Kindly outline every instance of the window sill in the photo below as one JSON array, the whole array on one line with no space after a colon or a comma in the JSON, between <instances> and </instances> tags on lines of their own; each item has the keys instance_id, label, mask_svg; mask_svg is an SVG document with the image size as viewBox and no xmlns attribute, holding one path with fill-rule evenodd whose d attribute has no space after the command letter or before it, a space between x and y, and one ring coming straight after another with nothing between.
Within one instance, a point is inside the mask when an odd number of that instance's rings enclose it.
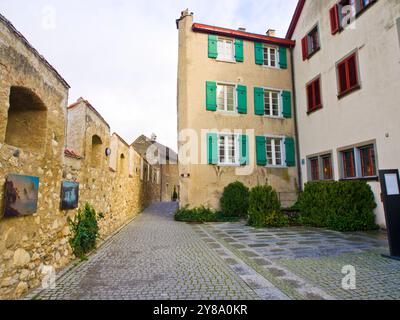
<instances>
[{"instance_id":1,"label":"window sill","mask_svg":"<svg viewBox=\"0 0 400 320\"><path fill-rule=\"evenodd\" d=\"M343 178L338 181L379 181L379 177L378 176L374 176L372 177L363 177L347 178Z\"/></svg>"},{"instance_id":2,"label":"window sill","mask_svg":"<svg viewBox=\"0 0 400 320\"><path fill-rule=\"evenodd\" d=\"M271 69L275 69L280 70L281 68L277 66L273 67L275 66L270 66L262 64L264 65L261 65L265 68Z\"/></svg>"},{"instance_id":3,"label":"window sill","mask_svg":"<svg viewBox=\"0 0 400 320\"><path fill-rule=\"evenodd\" d=\"M218 163L217 166L220 167L236 167L234 168L240 167L240 164L226 164Z\"/></svg>"},{"instance_id":4,"label":"window sill","mask_svg":"<svg viewBox=\"0 0 400 320\"><path fill-rule=\"evenodd\" d=\"M323 105L319 105L321 106L318 106L312 109L307 111L307 115L309 115L318 111L322 109L323 109Z\"/></svg>"},{"instance_id":5,"label":"window sill","mask_svg":"<svg viewBox=\"0 0 400 320\"><path fill-rule=\"evenodd\" d=\"M307 56L307 60L309 60L321 50L320 46L319 48L315 50L315 51L311 53Z\"/></svg>"},{"instance_id":6,"label":"window sill","mask_svg":"<svg viewBox=\"0 0 400 320\"><path fill-rule=\"evenodd\" d=\"M289 168L286 166L280 166L269 165L265 166L265 168L272 169L285 169Z\"/></svg>"},{"instance_id":7,"label":"window sill","mask_svg":"<svg viewBox=\"0 0 400 320\"><path fill-rule=\"evenodd\" d=\"M229 116L237 116L241 115L241 114L235 111L225 111L217 110L217 114L219 114Z\"/></svg>"},{"instance_id":8,"label":"window sill","mask_svg":"<svg viewBox=\"0 0 400 320\"><path fill-rule=\"evenodd\" d=\"M357 85L340 93L337 95L338 99L341 99L357 90L361 89L361 85L359 84L357 84Z\"/></svg>"},{"instance_id":9,"label":"window sill","mask_svg":"<svg viewBox=\"0 0 400 320\"><path fill-rule=\"evenodd\" d=\"M216 58L218 59L214 59L218 62L220 62L229 63L236 64L236 60L232 60L220 59Z\"/></svg>"},{"instance_id":10,"label":"window sill","mask_svg":"<svg viewBox=\"0 0 400 320\"><path fill-rule=\"evenodd\" d=\"M278 120L284 120L287 119L282 116L275 116L265 115L262 117L266 118Z\"/></svg>"}]
</instances>

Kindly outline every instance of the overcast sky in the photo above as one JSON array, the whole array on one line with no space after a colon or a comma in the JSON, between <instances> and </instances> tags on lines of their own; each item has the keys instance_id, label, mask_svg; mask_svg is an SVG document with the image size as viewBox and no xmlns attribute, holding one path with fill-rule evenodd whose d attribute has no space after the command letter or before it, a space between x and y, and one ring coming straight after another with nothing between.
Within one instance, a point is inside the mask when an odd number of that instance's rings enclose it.
<instances>
[{"instance_id":1,"label":"overcast sky","mask_svg":"<svg viewBox=\"0 0 400 320\"><path fill-rule=\"evenodd\" d=\"M73 103L81 96L90 101L109 123L112 130L118 133L129 143L142 133L150 136L153 132L157 134L159 142L176 149L176 104L178 35L175 22L183 9L187 8L194 13L194 21L229 28L246 27L249 32L264 34L270 28L277 30L277 36L284 37L298 0L107 0L1 0L0 8L1 12L60 73L71 86L69 104Z\"/></svg>"}]
</instances>

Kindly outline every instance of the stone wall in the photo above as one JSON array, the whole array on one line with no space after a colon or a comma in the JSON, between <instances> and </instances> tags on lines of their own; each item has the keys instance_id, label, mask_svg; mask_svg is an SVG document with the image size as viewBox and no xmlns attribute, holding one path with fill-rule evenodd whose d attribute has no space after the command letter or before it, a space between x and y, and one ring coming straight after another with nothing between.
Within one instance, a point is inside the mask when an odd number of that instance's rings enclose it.
<instances>
[{"instance_id":1,"label":"stone wall","mask_svg":"<svg viewBox=\"0 0 400 320\"><path fill-rule=\"evenodd\" d=\"M61 181L62 176L66 110L69 86L29 45L1 15L0 17L0 186L0 198L3 207L5 177L11 173L40 177L38 209L34 215L24 217L1 219L0 224L0 299L19 297L29 289L40 284L41 266L45 264L61 267L67 264L72 256L68 243L65 213L59 210Z\"/></svg>"},{"instance_id":2,"label":"stone wall","mask_svg":"<svg viewBox=\"0 0 400 320\"><path fill-rule=\"evenodd\" d=\"M156 175L156 169L150 166L142 156L116 134L110 135L110 128L104 119L87 101L80 99L67 109L69 86L65 81L6 19L0 15L0 200L2 207L0 213L0 300L18 298L30 290L40 285L44 276L44 266L52 266L58 271L64 267L75 258L69 244L70 232L66 218L75 216L76 210L61 210L60 206L62 181L76 181L80 183L79 208L88 202L99 212L103 212L105 217L100 223L101 240L114 232L129 221L146 207L149 203L160 199L160 184L158 179L151 179L151 174ZM38 210L33 215L10 218L3 217L4 207L4 187L6 178L9 173L39 177ZM106 155L106 148L111 148L111 155Z\"/></svg>"}]
</instances>

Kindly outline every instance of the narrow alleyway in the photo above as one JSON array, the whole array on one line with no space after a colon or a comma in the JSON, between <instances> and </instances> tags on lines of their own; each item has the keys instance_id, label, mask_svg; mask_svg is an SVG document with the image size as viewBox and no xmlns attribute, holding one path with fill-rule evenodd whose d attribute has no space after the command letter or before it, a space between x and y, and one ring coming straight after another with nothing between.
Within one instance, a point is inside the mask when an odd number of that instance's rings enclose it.
<instances>
[{"instance_id":1,"label":"narrow alleyway","mask_svg":"<svg viewBox=\"0 0 400 320\"><path fill-rule=\"evenodd\" d=\"M312 228L256 229L246 226L245 222L227 223L189 224L176 222L172 218L177 204L169 203L159 203L151 206L92 255L88 261L82 262L59 277L54 290L36 290L26 298L47 299L126 299L167 300L171 299L226 300L261 299L270 300L303 299L399 299L400 269L398 262L382 258L380 254L387 252L387 241L383 233L344 233ZM354 291L342 288L342 268L347 265L354 266L357 271L357 287Z\"/></svg>"},{"instance_id":2,"label":"narrow alleyway","mask_svg":"<svg viewBox=\"0 0 400 320\"><path fill-rule=\"evenodd\" d=\"M154 204L120 232L86 261L81 264L63 276L57 282L56 289L43 291L35 296L39 299L219 299L256 299L260 297L203 241L199 237L191 226L173 221L173 213L176 208L175 204L168 203Z\"/></svg>"}]
</instances>

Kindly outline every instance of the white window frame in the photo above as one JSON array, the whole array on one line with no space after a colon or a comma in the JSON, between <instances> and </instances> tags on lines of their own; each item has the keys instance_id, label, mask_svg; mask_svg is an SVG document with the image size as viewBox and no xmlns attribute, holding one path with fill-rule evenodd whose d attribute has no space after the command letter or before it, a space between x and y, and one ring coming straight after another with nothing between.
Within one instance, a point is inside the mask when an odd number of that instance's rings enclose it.
<instances>
[{"instance_id":1,"label":"white window frame","mask_svg":"<svg viewBox=\"0 0 400 320\"><path fill-rule=\"evenodd\" d=\"M240 150L239 139L240 135L235 133L218 133L217 136L217 145L218 165L221 166L240 166ZM221 162L220 159L220 146L221 146L220 142L220 138L221 136L225 136L224 143L224 149L225 159L229 159L230 158L229 154L229 150L227 146L227 138L231 136L234 136L234 138L235 162L234 163L226 162Z\"/></svg>"},{"instance_id":2,"label":"white window frame","mask_svg":"<svg viewBox=\"0 0 400 320\"><path fill-rule=\"evenodd\" d=\"M236 62L235 55L235 40L230 38L221 37L217 37L217 61L228 62L234 63ZM225 45L227 41L232 43L232 55L231 59L225 57L221 57L219 46L220 41L223 41Z\"/></svg>"},{"instance_id":3,"label":"white window frame","mask_svg":"<svg viewBox=\"0 0 400 320\"><path fill-rule=\"evenodd\" d=\"M279 47L264 44L263 47L263 66L268 68L272 68L279 69L280 67L279 62L280 64L279 57ZM275 49L275 55L276 65L274 66L271 65L271 49ZM268 64L265 64L264 53L265 55L265 49L268 49Z\"/></svg>"},{"instance_id":4,"label":"white window frame","mask_svg":"<svg viewBox=\"0 0 400 320\"><path fill-rule=\"evenodd\" d=\"M283 117L283 100L282 96L283 90L269 87L263 87L264 91L264 116L270 118L282 119ZM266 91L274 91L278 93L278 109L279 113L278 116L270 115L266 114L266 108L265 97ZM271 111L272 113L272 108Z\"/></svg>"},{"instance_id":5,"label":"white window frame","mask_svg":"<svg viewBox=\"0 0 400 320\"><path fill-rule=\"evenodd\" d=\"M273 168L287 168L286 162L286 158L285 141L286 137L285 136L273 135L265 135L266 140L265 143L265 147L267 163L266 167ZM281 160L282 164L280 165L276 165L275 141L275 140L277 139L281 139ZM267 139L273 139L273 143L271 145L273 146L272 151L273 149L272 160L273 164L268 164L267 143Z\"/></svg>"},{"instance_id":6,"label":"white window frame","mask_svg":"<svg viewBox=\"0 0 400 320\"><path fill-rule=\"evenodd\" d=\"M221 113L233 114L237 114L238 113L237 102L238 101L237 94L238 96L237 89L237 84L232 83L222 82L218 81L220 82L217 82L217 111ZM233 98L233 106L234 110L232 111L227 110L227 92L228 91L224 90L224 108L223 110L219 109L218 100L218 86L232 86L234 87Z\"/></svg>"}]
</instances>

